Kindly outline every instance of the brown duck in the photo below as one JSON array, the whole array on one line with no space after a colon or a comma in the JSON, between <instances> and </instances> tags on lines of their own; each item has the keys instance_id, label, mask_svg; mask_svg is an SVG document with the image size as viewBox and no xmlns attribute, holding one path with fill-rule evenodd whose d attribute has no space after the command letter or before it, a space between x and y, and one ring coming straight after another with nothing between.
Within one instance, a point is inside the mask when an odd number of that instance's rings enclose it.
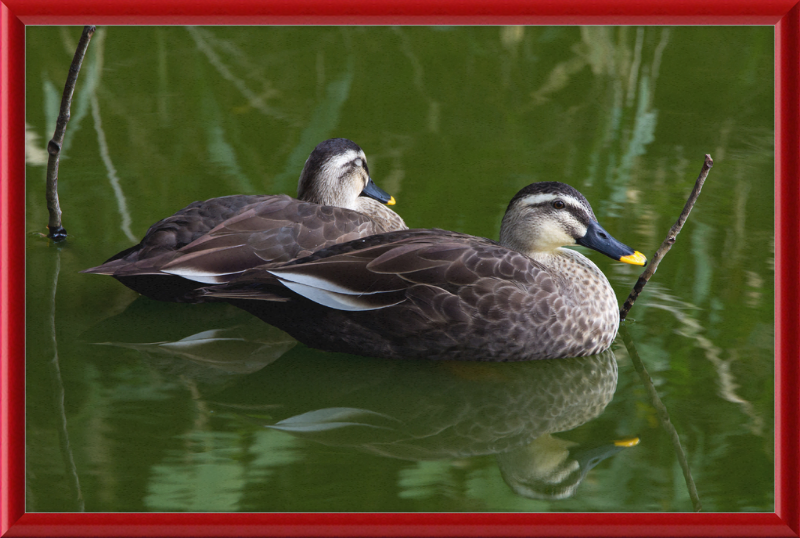
<instances>
[{"instance_id":1,"label":"brown duck","mask_svg":"<svg viewBox=\"0 0 800 538\"><path fill-rule=\"evenodd\" d=\"M395 204L394 198L376 186L370 177L365 154L361 148L350 140L339 138L320 143L309 156L301 173L298 186L298 200L285 195L233 195L194 203L151 226L140 243L115 255L100 266L88 269L82 272L110 275L141 294L159 300L186 301L185 293L206 284L226 282L245 270L269 262L284 262L308 255L321 248L378 233L408 229L400 216L386 206Z\"/></svg>"},{"instance_id":2,"label":"brown duck","mask_svg":"<svg viewBox=\"0 0 800 538\"><path fill-rule=\"evenodd\" d=\"M289 263L250 269L228 283L199 290L201 296L226 300L243 308L312 347L378 357L505 361L570 357L597 354L610 347L618 329L619 313L615 294L604 274L585 256L564 246L576 244L591 248L622 262L644 265L647 258L613 238L599 225L587 200L575 189L557 181L529 184L512 198L501 224L500 243L460 233L423 229L391 232L336 245Z\"/></svg>"}]
</instances>

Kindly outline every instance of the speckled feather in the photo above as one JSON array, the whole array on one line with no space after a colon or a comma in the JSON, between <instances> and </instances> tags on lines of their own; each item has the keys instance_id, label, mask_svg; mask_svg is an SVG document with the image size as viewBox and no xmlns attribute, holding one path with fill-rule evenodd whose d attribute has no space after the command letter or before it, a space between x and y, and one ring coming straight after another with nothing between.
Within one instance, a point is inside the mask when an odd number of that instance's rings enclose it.
<instances>
[{"instance_id":1,"label":"speckled feather","mask_svg":"<svg viewBox=\"0 0 800 538\"><path fill-rule=\"evenodd\" d=\"M232 284L205 288L204 296L224 298L292 334L302 342L318 348L378 357L477 360L522 360L591 355L606 350L615 336L619 319L616 298L604 275L588 259L574 251L560 248L549 266L489 240L442 230L410 230L379 235L332 247L266 272L262 268L245 272ZM275 275L281 278L309 277L334 284L353 293L366 308L373 304L378 309L350 312L323 307L287 289ZM400 301L390 307L383 304ZM587 287L597 293L586 293Z\"/></svg>"}]
</instances>

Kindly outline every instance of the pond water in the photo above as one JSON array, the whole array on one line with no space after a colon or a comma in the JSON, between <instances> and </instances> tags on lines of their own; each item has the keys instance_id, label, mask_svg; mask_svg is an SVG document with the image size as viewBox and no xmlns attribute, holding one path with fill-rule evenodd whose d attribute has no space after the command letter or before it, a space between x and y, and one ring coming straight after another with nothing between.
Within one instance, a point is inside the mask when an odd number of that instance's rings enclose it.
<instances>
[{"instance_id":1,"label":"pond water","mask_svg":"<svg viewBox=\"0 0 800 538\"><path fill-rule=\"evenodd\" d=\"M27 284L27 511L627 511L774 511L774 347L773 28L756 27L103 27L94 35L79 78L61 160L59 190L68 240L56 246L43 237L48 218L44 194L47 140L52 137L61 93L80 27L26 27ZM294 193L301 166L316 143L331 137L348 137L365 149L373 179L399 201L395 208L411 227L438 227L496 239L504 209L515 192L533 181L560 180L578 188L592 204L600 223L618 239L651 257L680 213L708 152L715 163L690 219L635 305L610 351L591 358L500 364L381 360L315 351L227 304L166 304L142 298L110 277L79 274L139 240L150 224L197 200L237 193ZM623 302L641 271L589 251Z\"/></svg>"}]
</instances>

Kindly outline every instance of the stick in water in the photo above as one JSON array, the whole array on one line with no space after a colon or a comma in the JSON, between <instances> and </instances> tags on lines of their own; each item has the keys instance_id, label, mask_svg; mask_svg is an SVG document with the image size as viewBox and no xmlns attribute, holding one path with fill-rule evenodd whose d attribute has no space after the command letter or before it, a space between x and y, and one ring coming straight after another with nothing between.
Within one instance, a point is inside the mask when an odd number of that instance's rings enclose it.
<instances>
[{"instance_id":1,"label":"stick in water","mask_svg":"<svg viewBox=\"0 0 800 538\"><path fill-rule=\"evenodd\" d=\"M624 321L629 311L642 290L648 281L654 274L660 262L675 242L677 237L690 213L699 195L706 178L713 165L713 161L710 155L706 153L705 161L694 187L676 223L672 226L663 242L639 278L630 294L623 305L620 311L620 321Z\"/></svg>"},{"instance_id":2,"label":"stick in water","mask_svg":"<svg viewBox=\"0 0 800 538\"><path fill-rule=\"evenodd\" d=\"M85 26L71 65L62 97L61 105L53 138L49 142L47 148L49 156L47 170L47 178L46 197L49 214L48 237L53 240L60 241L66 238L67 232L62 226L61 218L62 214L59 203L57 190L59 159L67 124L70 118L70 106L79 71L90 40L95 30L95 26Z\"/></svg>"}]
</instances>

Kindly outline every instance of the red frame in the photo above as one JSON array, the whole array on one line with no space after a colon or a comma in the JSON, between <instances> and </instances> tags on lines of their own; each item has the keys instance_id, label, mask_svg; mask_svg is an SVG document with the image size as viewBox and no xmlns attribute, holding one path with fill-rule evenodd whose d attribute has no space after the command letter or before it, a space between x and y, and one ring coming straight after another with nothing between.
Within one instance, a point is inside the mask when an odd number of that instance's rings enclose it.
<instances>
[{"instance_id":1,"label":"red frame","mask_svg":"<svg viewBox=\"0 0 800 538\"><path fill-rule=\"evenodd\" d=\"M797 208L800 204L800 5L797 0L558 0L382 0L228 0L0 0L0 536L248 536L267 535L370 536L374 535L485 536L798 536L800 532L800 467L797 460L800 443L800 366L798 362L800 331L798 280L800 233ZM699 514L566 514L407 514L269 513L133 514L25 513L24 436L24 220L24 65L25 24L126 24L661 24L755 24L775 26L776 230L776 370L775 513Z\"/></svg>"}]
</instances>

